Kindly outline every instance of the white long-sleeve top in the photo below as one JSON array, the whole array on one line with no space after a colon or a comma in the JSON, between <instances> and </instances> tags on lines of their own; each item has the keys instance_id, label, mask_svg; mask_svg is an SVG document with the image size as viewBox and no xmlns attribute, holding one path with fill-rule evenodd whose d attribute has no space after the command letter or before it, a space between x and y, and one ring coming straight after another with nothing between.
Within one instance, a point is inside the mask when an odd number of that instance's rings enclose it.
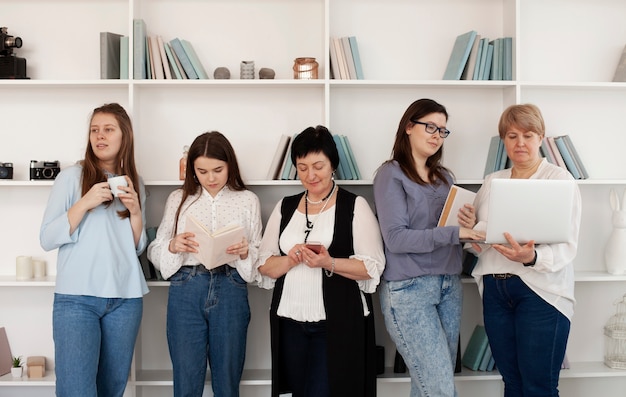
<instances>
[{"instance_id":1,"label":"white long-sleeve top","mask_svg":"<svg viewBox=\"0 0 626 397\"><path fill-rule=\"evenodd\" d=\"M300 321L319 321L326 318L322 293L322 269L309 267L302 263L289 270L285 277L283 291L278 309L278 315ZM356 198L352 227L354 255L350 257L363 261L370 279L356 281L360 290L366 293L373 293L380 281L380 277L385 267L385 258L381 234L376 218L366 200L360 196ZM281 210L282 199L275 207L267 223L259 253L259 267L271 256L281 256L280 250L287 252L296 244L303 244L305 235L306 225L305 214L296 210L281 235L280 232ZM332 241L335 222L335 205L313 218L314 226L307 241L319 241L328 249ZM266 276L261 276L260 288L270 289L274 287L275 280ZM369 314L365 304L364 315Z\"/></svg>"},{"instance_id":2,"label":"white long-sleeve top","mask_svg":"<svg viewBox=\"0 0 626 397\"><path fill-rule=\"evenodd\" d=\"M534 266L525 266L521 263L511 261L486 244L480 244L482 252L478 254L478 262L472 273L478 285L481 296L483 289L482 276L487 274L508 273L517 275L537 294L571 320L573 316L575 300L574 295L574 267L573 263L577 250L582 207L580 192L577 187L571 216L573 220L570 233L570 242L557 244L536 244L537 259ZM492 179L501 178L511 178L511 169L505 169L493 173L487 176L474 201L478 223L474 226L475 230L485 231L487 227L488 204ZM545 158L530 179L574 179L568 172L560 167L549 163Z\"/></svg>"},{"instance_id":3,"label":"white long-sleeve top","mask_svg":"<svg viewBox=\"0 0 626 397\"><path fill-rule=\"evenodd\" d=\"M237 224L243 226L249 246L249 253L246 259L237 259L227 264L236 268L241 277L247 282L258 282L259 276L256 264L262 231L262 225L259 198L250 190L234 191L225 186L214 198L203 187L200 193L188 197L183 206L177 224L177 235L185 231L186 215L190 214L206 227L211 232L232 224ZM171 253L168 248L173 235L176 211L182 199L182 189L177 189L170 194L166 203L163 216L155 240L148 246L148 258L160 271L163 278L167 279L177 272L182 266L194 266L200 264L191 253Z\"/></svg>"}]
</instances>

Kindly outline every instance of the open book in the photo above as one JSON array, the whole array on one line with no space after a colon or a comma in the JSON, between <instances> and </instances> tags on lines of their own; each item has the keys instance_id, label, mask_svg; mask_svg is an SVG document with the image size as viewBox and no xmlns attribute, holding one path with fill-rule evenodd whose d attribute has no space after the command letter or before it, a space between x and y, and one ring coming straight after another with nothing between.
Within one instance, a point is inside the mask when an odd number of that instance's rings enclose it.
<instances>
[{"instance_id":1,"label":"open book","mask_svg":"<svg viewBox=\"0 0 626 397\"><path fill-rule=\"evenodd\" d=\"M194 233L195 239L199 245L196 249L200 252L192 254L198 261L208 269L212 269L232 261L239 258L239 256L226 253L226 249L230 246L239 242L244 238L244 229L239 225L230 225L223 228L219 229L212 233L208 230L196 219L192 215L187 215L186 220L185 231Z\"/></svg>"},{"instance_id":2,"label":"open book","mask_svg":"<svg viewBox=\"0 0 626 397\"><path fill-rule=\"evenodd\" d=\"M458 215L459 209L463 207L465 203L473 204L476 193L467 189L460 187L456 185L452 185L448 195L438 222L438 227L447 226L459 226L458 219Z\"/></svg>"}]
</instances>

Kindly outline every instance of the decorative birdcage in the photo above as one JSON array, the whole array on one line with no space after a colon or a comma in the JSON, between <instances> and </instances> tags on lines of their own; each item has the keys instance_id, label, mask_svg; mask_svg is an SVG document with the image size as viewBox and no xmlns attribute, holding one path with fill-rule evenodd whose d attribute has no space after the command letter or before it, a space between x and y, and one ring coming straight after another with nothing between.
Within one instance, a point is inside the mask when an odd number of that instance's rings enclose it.
<instances>
[{"instance_id":1,"label":"decorative birdcage","mask_svg":"<svg viewBox=\"0 0 626 397\"><path fill-rule=\"evenodd\" d=\"M611 316L604 328L605 340L605 355L604 362L608 367L620 369L626 369L626 295L624 295L621 301L616 303L617 308L615 315Z\"/></svg>"}]
</instances>

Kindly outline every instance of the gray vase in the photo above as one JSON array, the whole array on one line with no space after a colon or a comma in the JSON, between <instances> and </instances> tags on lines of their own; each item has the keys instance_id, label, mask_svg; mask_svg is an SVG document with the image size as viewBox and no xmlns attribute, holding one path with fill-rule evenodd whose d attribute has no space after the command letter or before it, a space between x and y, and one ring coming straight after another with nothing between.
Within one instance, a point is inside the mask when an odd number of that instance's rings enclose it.
<instances>
[{"instance_id":1,"label":"gray vase","mask_svg":"<svg viewBox=\"0 0 626 397\"><path fill-rule=\"evenodd\" d=\"M228 68L224 67L219 67L215 69L214 74L214 78L217 79L230 79L230 72Z\"/></svg>"}]
</instances>

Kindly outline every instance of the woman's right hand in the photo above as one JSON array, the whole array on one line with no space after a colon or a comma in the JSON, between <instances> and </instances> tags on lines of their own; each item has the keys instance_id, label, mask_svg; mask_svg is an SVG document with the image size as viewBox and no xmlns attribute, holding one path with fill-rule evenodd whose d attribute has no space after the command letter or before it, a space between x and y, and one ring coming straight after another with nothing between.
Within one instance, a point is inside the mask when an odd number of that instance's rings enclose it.
<instances>
[{"instance_id":1,"label":"woman's right hand","mask_svg":"<svg viewBox=\"0 0 626 397\"><path fill-rule=\"evenodd\" d=\"M108 182L101 182L93 185L85 195L81 198L87 210L90 210L98 206L103 203L111 201L113 198Z\"/></svg>"},{"instance_id":2,"label":"woman's right hand","mask_svg":"<svg viewBox=\"0 0 626 397\"><path fill-rule=\"evenodd\" d=\"M476 231L472 229L461 227L460 226L459 235L459 239L483 240L484 240L485 236L485 233L483 232Z\"/></svg>"},{"instance_id":3,"label":"woman's right hand","mask_svg":"<svg viewBox=\"0 0 626 397\"><path fill-rule=\"evenodd\" d=\"M189 232L185 232L177 235L171 239L169 244L168 249L171 253L182 253L187 252L196 253L198 252L196 247L199 245L194 238L195 237L194 233Z\"/></svg>"}]
</instances>

